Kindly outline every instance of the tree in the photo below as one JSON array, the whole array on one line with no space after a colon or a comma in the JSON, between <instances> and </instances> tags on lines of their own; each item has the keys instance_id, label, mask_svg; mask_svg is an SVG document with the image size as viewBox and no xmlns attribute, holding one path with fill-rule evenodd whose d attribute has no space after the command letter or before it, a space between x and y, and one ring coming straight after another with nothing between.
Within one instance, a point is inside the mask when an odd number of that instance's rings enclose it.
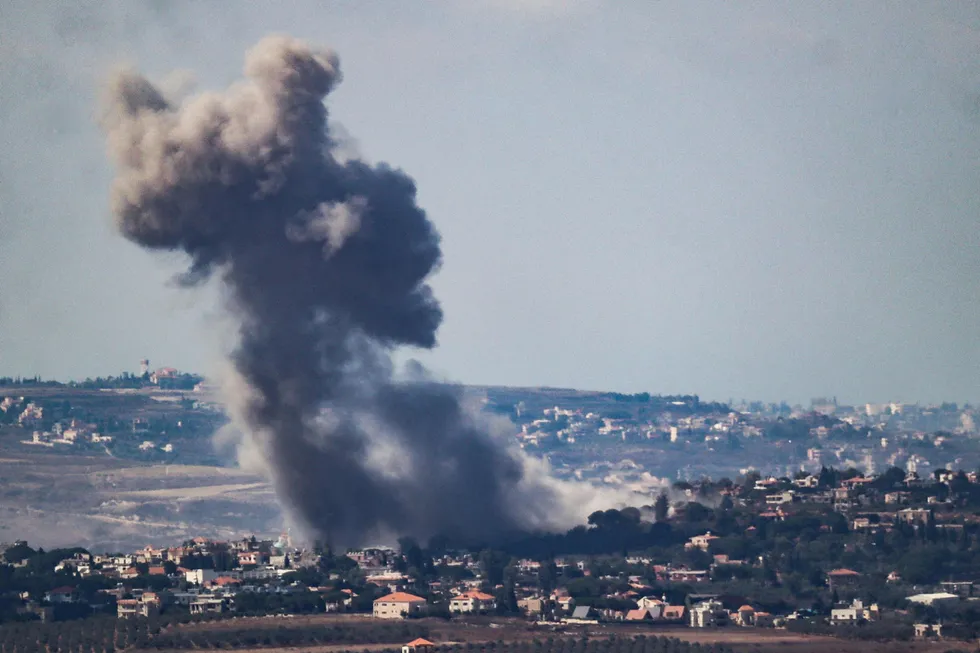
<instances>
[{"instance_id":1,"label":"tree","mask_svg":"<svg viewBox=\"0 0 980 653\"><path fill-rule=\"evenodd\" d=\"M654 505L654 510L655 520L658 522L663 522L667 520L669 509L669 502L665 493L661 493L657 498Z\"/></svg>"},{"instance_id":2,"label":"tree","mask_svg":"<svg viewBox=\"0 0 980 653\"><path fill-rule=\"evenodd\" d=\"M231 570L234 566L234 562L230 553L226 548L217 548L211 553L212 562L212 566L215 571L226 571Z\"/></svg>"},{"instance_id":3,"label":"tree","mask_svg":"<svg viewBox=\"0 0 980 653\"><path fill-rule=\"evenodd\" d=\"M548 559L541 561L539 572L539 584L545 595L549 595L554 590L557 585L558 579L558 569L554 559L549 557Z\"/></svg>"},{"instance_id":4,"label":"tree","mask_svg":"<svg viewBox=\"0 0 980 653\"><path fill-rule=\"evenodd\" d=\"M906 476L905 471L900 468L892 466L878 477L875 481L875 485L881 489L890 489L904 482Z\"/></svg>"},{"instance_id":5,"label":"tree","mask_svg":"<svg viewBox=\"0 0 980 653\"><path fill-rule=\"evenodd\" d=\"M757 471L753 470L748 472L745 476L743 481L741 485L745 491L750 491L754 489L757 481L761 479L761 474Z\"/></svg>"},{"instance_id":6,"label":"tree","mask_svg":"<svg viewBox=\"0 0 980 653\"><path fill-rule=\"evenodd\" d=\"M403 537L398 540L399 546L408 568L413 568L420 572L425 568L426 557L418 543L414 538L408 537ZM431 558L429 558L429 564L431 567Z\"/></svg>"},{"instance_id":7,"label":"tree","mask_svg":"<svg viewBox=\"0 0 980 653\"><path fill-rule=\"evenodd\" d=\"M509 556L503 552L490 549L485 549L480 554L479 559L481 568L490 586L494 587L501 584L504 578L504 573L509 562Z\"/></svg>"},{"instance_id":8,"label":"tree","mask_svg":"<svg viewBox=\"0 0 980 653\"><path fill-rule=\"evenodd\" d=\"M685 508L686 521L693 523L705 521L712 515L712 511L703 505L697 502L689 502Z\"/></svg>"}]
</instances>

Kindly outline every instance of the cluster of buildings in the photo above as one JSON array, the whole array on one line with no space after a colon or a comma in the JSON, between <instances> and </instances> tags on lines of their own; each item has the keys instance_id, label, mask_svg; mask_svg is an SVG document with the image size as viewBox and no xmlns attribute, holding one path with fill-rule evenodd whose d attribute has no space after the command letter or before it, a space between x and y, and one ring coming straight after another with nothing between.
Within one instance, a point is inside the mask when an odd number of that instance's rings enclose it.
<instances>
[{"instance_id":1,"label":"cluster of buildings","mask_svg":"<svg viewBox=\"0 0 980 653\"><path fill-rule=\"evenodd\" d=\"M969 468L980 466L980 450L973 443L979 437L980 411L970 405L868 404L853 406L838 404L835 399L815 399L809 407L749 402L692 406L689 401L659 402L654 409L635 403L585 401L560 405L528 407L523 401L515 409L517 425L516 439L523 448L548 457L560 473L590 480L626 485L639 492L650 488L666 477L682 480L735 475L753 469L790 476L799 471L816 471L823 466L863 468L868 474L894 466L922 474L938 467ZM581 452L587 447L594 451L598 443L611 455L610 460L593 459L582 465Z\"/></svg>"},{"instance_id":2,"label":"cluster of buildings","mask_svg":"<svg viewBox=\"0 0 980 653\"><path fill-rule=\"evenodd\" d=\"M541 561L517 558L507 563L513 572L510 586L491 586L478 557L467 553L446 553L434 561L439 570L456 568L457 572L422 578L411 573L402 554L384 546L347 552L349 570L356 567L356 573L330 572L325 586L306 586L289 575L305 568L322 569L322 554L292 545L288 532L273 541L250 537L226 543L198 537L173 547L147 546L130 553L92 554L81 551L58 561L53 571L80 577L100 577L116 585L99 591L103 599L110 599L119 618L149 617L174 605L193 614L233 612L242 593L259 592L321 594L323 611L338 612L369 609L377 619L406 619L436 612L457 615L496 613L504 593L511 593L517 609L530 619L568 625L613 622L687 625L694 628L729 627L782 627L805 613L773 614L755 605L749 596L732 605L732 597L696 590L700 583L710 583L717 567L760 566L760 560L737 560L713 550L719 537L708 531L691 537L683 548L708 553L712 564L703 569L660 563L646 556L627 556L620 568L633 570L628 577L617 571L594 579L616 589L584 601L560 583L546 590ZM833 607L824 618L832 625L851 625L881 620L883 611L876 604L856 599ZM980 597L980 584L949 582L931 592L907 597L910 604L937 605ZM789 483L798 490L785 490L787 479L759 479L743 497L793 492L794 501L808 492L821 491L819 482L803 476ZM593 578L593 561L584 556L549 560L562 577ZM51 588L44 596L44 604L26 608L42 615L53 606L85 600L74 585ZM862 573L844 568L826 571L828 589L852 594L861 585ZM897 508L895 520L919 526L935 523L930 508ZM671 603L659 587L694 587L681 602ZM916 624L916 633L922 637L941 636L941 626ZM866 488L872 479L853 477L836 489ZM777 506L773 519L784 519L793 502ZM362 592L375 597L370 604L354 603ZM159 583L132 581L158 577ZM11 564L25 566L26 559Z\"/></svg>"},{"instance_id":3,"label":"cluster of buildings","mask_svg":"<svg viewBox=\"0 0 980 653\"><path fill-rule=\"evenodd\" d=\"M106 444L114 441L112 436L100 434L97 430L97 425L75 419L56 421L50 430L34 430L30 440L22 440L23 444L53 447L57 445L74 445L79 443L88 442L99 444Z\"/></svg>"},{"instance_id":4,"label":"cluster of buildings","mask_svg":"<svg viewBox=\"0 0 980 653\"><path fill-rule=\"evenodd\" d=\"M854 531L888 531L897 525L932 526L938 529L962 532L966 526L980 522L980 517L960 508L976 487L980 493L980 475L976 472L955 472L948 470L936 470L931 476L923 477L913 471L889 483L881 483L882 476L860 474L839 480L832 486L824 485L817 475L799 473L794 479L769 477L757 480L750 490L741 485L720 489L721 493L732 497L742 505L754 504L764 508L757 516L765 519L784 520L797 509L817 505L825 505L848 517L849 528Z\"/></svg>"}]
</instances>

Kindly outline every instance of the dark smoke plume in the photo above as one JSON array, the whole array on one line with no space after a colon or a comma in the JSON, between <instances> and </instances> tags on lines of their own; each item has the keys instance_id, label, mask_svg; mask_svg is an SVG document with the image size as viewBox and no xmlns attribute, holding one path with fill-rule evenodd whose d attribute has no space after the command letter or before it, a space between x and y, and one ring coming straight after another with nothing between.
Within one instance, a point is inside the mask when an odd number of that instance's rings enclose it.
<instances>
[{"instance_id":1,"label":"dark smoke plume","mask_svg":"<svg viewBox=\"0 0 980 653\"><path fill-rule=\"evenodd\" d=\"M399 345L434 347L442 312L426 281L441 261L439 234L416 203L414 181L397 169L338 157L328 126L324 98L341 79L336 55L284 36L263 39L246 57L245 81L219 93L203 93L178 104L138 73L122 72L111 81L103 122L117 171L111 202L122 235L145 248L184 251L191 263L181 282L192 285L215 277L225 286L239 336L231 358L237 383L230 401L233 416L259 451L283 506L307 531L346 546L391 533L427 537L437 533L475 540L492 539L511 530L555 527L568 517L566 492L530 459L486 428L463 406L458 389L421 378L397 382L389 354Z\"/></svg>"}]
</instances>

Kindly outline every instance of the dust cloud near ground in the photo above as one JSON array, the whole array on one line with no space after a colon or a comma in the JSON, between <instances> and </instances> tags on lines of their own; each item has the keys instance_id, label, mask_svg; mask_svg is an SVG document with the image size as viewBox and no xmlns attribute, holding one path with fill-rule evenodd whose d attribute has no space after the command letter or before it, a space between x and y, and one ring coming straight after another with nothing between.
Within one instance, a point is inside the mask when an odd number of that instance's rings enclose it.
<instances>
[{"instance_id":1,"label":"dust cloud near ground","mask_svg":"<svg viewBox=\"0 0 980 653\"><path fill-rule=\"evenodd\" d=\"M198 535L224 539L239 537L250 532L272 534L282 529L282 519L273 492L264 480L252 474L231 468L187 465L147 465L105 457L70 455L21 446L12 449L0 448L0 542L26 538L32 544L49 548L57 546L84 546L100 551L124 550L151 544L173 544Z\"/></svg>"}]
</instances>

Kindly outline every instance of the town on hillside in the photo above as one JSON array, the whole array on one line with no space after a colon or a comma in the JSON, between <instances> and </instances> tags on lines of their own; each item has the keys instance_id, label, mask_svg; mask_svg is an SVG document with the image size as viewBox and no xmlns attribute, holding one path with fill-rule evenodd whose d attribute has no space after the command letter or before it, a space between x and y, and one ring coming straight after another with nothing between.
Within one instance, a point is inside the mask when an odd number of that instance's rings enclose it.
<instances>
[{"instance_id":1,"label":"town on hillside","mask_svg":"<svg viewBox=\"0 0 980 653\"><path fill-rule=\"evenodd\" d=\"M755 469L764 474L791 476L800 471L817 472L821 467L860 468L870 474L896 466L915 473L939 468L980 469L979 410L969 404L868 403L848 406L834 399L814 398L808 406L752 401L705 401L697 395L628 394L561 389L470 386L464 389L485 412L510 419L515 443L530 454L547 459L554 474L654 495L664 481L729 477ZM95 455L150 463L229 465L232 461L215 452L210 437L228 422L216 387L201 376L166 367L153 370L144 359L137 373L67 382L27 378L0 378L0 447L23 451L42 450L71 455Z\"/></svg>"},{"instance_id":2,"label":"town on hillside","mask_svg":"<svg viewBox=\"0 0 980 653\"><path fill-rule=\"evenodd\" d=\"M763 477L754 472L733 480L677 482L648 506L598 511L583 525L561 534L526 534L493 546L463 545L438 536L423 545L406 537L395 547L373 547L336 553L323 543L296 546L287 532L274 541L249 537L220 543L203 536L165 547L148 546L131 552L95 552L77 548L45 551L21 540L4 546L0 568L0 618L4 622L86 620L110 616L120 619L217 619L257 615L358 614L381 621L437 617L450 620L479 615L515 617L557 628L622 622L657 627L774 629L868 639L976 638L980 632L980 484L976 473L940 469L922 476L893 467L876 475L824 467L817 474L799 473L792 477Z\"/></svg>"}]
</instances>

